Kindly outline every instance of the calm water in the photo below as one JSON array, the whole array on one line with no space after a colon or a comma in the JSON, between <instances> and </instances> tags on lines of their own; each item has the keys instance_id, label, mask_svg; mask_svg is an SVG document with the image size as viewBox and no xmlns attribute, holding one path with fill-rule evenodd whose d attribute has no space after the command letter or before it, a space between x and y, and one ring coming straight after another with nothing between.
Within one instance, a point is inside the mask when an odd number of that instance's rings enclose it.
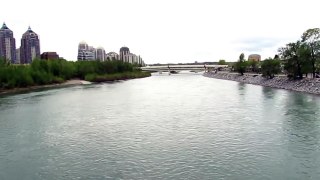
<instances>
[{"instance_id":1,"label":"calm water","mask_svg":"<svg viewBox=\"0 0 320 180\"><path fill-rule=\"evenodd\" d=\"M0 98L0 179L28 179L32 180L43 179L237 179L320 179L320 97L228 81L212 79L193 74L181 74L179 75L156 75L148 78L108 84L89 85L27 93Z\"/></svg>"}]
</instances>

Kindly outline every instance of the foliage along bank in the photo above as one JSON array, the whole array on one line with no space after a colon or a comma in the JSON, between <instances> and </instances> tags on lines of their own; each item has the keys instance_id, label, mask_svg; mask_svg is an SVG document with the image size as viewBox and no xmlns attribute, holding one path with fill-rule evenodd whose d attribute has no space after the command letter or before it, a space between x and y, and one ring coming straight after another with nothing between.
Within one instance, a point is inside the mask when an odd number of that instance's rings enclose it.
<instances>
[{"instance_id":1,"label":"foliage along bank","mask_svg":"<svg viewBox=\"0 0 320 180\"><path fill-rule=\"evenodd\" d=\"M26 87L38 85L45 85L49 84L62 83L67 80L71 79L76 78L82 79L94 82L110 81L115 80L123 80L128 79L146 77L151 75L147 72L142 72L136 68L136 66L129 63L125 63L120 61L106 61L102 62L98 61L78 61L74 62L61 59L57 60L35 60L29 65L16 65L8 63L2 59L0 59L0 89L6 89ZM105 77L104 79L101 77Z\"/></svg>"},{"instance_id":2,"label":"foliage along bank","mask_svg":"<svg viewBox=\"0 0 320 180\"><path fill-rule=\"evenodd\" d=\"M260 71L262 75L269 78L273 78L275 74L277 74L281 72L286 74L291 79L302 79L304 75L312 74L312 78L319 76L320 70L320 28L312 28L314 29L309 29L302 34L300 39L295 42L288 43L285 46L278 49L278 54L273 59L269 58L261 62L260 62L248 61L244 59L244 54L242 53L239 58L238 62L236 62L234 66L234 70L239 72L242 76L244 72L257 72L254 67L261 67Z\"/></svg>"}]
</instances>

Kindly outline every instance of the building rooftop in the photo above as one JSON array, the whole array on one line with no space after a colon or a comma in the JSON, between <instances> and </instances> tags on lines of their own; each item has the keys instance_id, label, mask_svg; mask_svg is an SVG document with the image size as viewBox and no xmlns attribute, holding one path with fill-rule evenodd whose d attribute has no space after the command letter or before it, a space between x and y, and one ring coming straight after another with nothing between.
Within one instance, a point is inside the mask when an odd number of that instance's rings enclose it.
<instances>
[{"instance_id":1,"label":"building rooftop","mask_svg":"<svg viewBox=\"0 0 320 180\"><path fill-rule=\"evenodd\" d=\"M79 44L79 45L82 44L86 45L87 43L85 41L81 41Z\"/></svg>"},{"instance_id":2,"label":"building rooftop","mask_svg":"<svg viewBox=\"0 0 320 180\"><path fill-rule=\"evenodd\" d=\"M8 29L9 29L5 23L4 21L2 28L1 29L1 30Z\"/></svg>"},{"instance_id":3,"label":"building rooftop","mask_svg":"<svg viewBox=\"0 0 320 180\"><path fill-rule=\"evenodd\" d=\"M101 46L97 47L97 50L103 50L105 49Z\"/></svg>"},{"instance_id":4,"label":"building rooftop","mask_svg":"<svg viewBox=\"0 0 320 180\"><path fill-rule=\"evenodd\" d=\"M6 23L3 23L3 24L0 30L3 31L12 31L7 27Z\"/></svg>"},{"instance_id":5,"label":"building rooftop","mask_svg":"<svg viewBox=\"0 0 320 180\"><path fill-rule=\"evenodd\" d=\"M30 26L29 26L27 31L23 34L23 38L25 36L31 35L29 36L38 36L31 28Z\"/></svg>"},{"instance_id":6,"label":"building rooftop","mask_svg":"<svg viewBox=\"0 0 320 180\"><path fill-rule=\"evenodd\" d=\"M121 47L120 50L120 52L127 51L129 51L129 48L124 46L125 47Z\"/></svg>"},{"instance_id":7,"label":"building rooftop","mask_svg":"<svg viewBox=\"0 0 320 180\"><path fill-rule=\"evenodd\" d=\"M114 55L112 54L117 55L119 55L115 52L110 52L106 54L109 55Z\"/></svg>"},{"instance_id":8,"label":"building rooftop","mask_svg":"<svg viewBox=\"0 0 320 180\"><path fill-rule=\"evenodd\" d=\"M262 55L256 54L251 54L248 56L260 56Z\"/></svg>"}]
</instances>

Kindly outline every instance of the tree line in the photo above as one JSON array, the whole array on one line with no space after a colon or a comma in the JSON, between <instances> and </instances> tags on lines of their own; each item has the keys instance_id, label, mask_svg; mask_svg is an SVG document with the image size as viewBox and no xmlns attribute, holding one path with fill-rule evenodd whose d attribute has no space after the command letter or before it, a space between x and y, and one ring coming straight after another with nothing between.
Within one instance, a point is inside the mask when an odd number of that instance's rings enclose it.
<instances>
[{"instance_id":1,"label":"tree line","mask_svg":"<svg viewBox=\"0 0 320 180\"><path fill-rule=\"evenodd\" d=\"M140 77L149 75L139 71L136 65L120 61L103 61L105 62L97 61L75 61L77 62L62 60L64 59L54 60L35 60L29 65L17 65L11 64L4 60L5 59L0 59L0 89L7 89L19 87L25 87L37 85L43 85L57 83L61 83L67 80L75 78L86 80L95 81L96 79L92 77L101 77L101 76L117 74L117 76L108 76L107 80L122 79ZM128 75L129 72L130 78Z\"/></svg>"},{"instance_id":2,"label":"tree line","mask_svg":"<svg viewBox=\"0 0 320 180\"><path fill-rule=\"evenodd\" d=\"M244 55L243 53L239 56L239 60L234 64L234 70L238 72L242 75L245 72L249 71L262 73L262 75L269 78L273 78L277 74L281 72L287 74L288 77L294 79L302 79L304 75L312 74L313 78L317 77L320 70L320 28L312 28L314 29L309 29L302 34L300 39L295 42L288 43L285 46L278 49L278 54L273 58L269 58L264 60L260 62L252 61L248 61L244 59Z\"/></svg>"}]
</instances>

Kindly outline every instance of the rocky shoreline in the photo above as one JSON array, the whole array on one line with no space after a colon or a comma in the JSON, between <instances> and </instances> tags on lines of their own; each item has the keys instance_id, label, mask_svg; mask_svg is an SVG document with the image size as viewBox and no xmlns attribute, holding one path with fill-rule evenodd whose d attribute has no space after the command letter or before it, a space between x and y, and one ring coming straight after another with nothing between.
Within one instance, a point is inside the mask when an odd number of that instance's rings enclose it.
<instances>
[{"instance_id":1,"label":"rocky shoreline","mask_svg":"<svg viewBox=\"0 0 320 180\"><path fill-rule=\"evenodd\" d=\"M314 78L316 79L309 78L305 78L301 80L290 80L285 76L277 76L272 79L267 79L263 77L260 75L246 74L242 76L236 73L222 72L207 72L203 74L206 77L219 79L235 81L245 83L264 86L268 87L275 88L290 90L307 93L315 94L320 95L320 78Z\"/></svg>"}]
</instances>

